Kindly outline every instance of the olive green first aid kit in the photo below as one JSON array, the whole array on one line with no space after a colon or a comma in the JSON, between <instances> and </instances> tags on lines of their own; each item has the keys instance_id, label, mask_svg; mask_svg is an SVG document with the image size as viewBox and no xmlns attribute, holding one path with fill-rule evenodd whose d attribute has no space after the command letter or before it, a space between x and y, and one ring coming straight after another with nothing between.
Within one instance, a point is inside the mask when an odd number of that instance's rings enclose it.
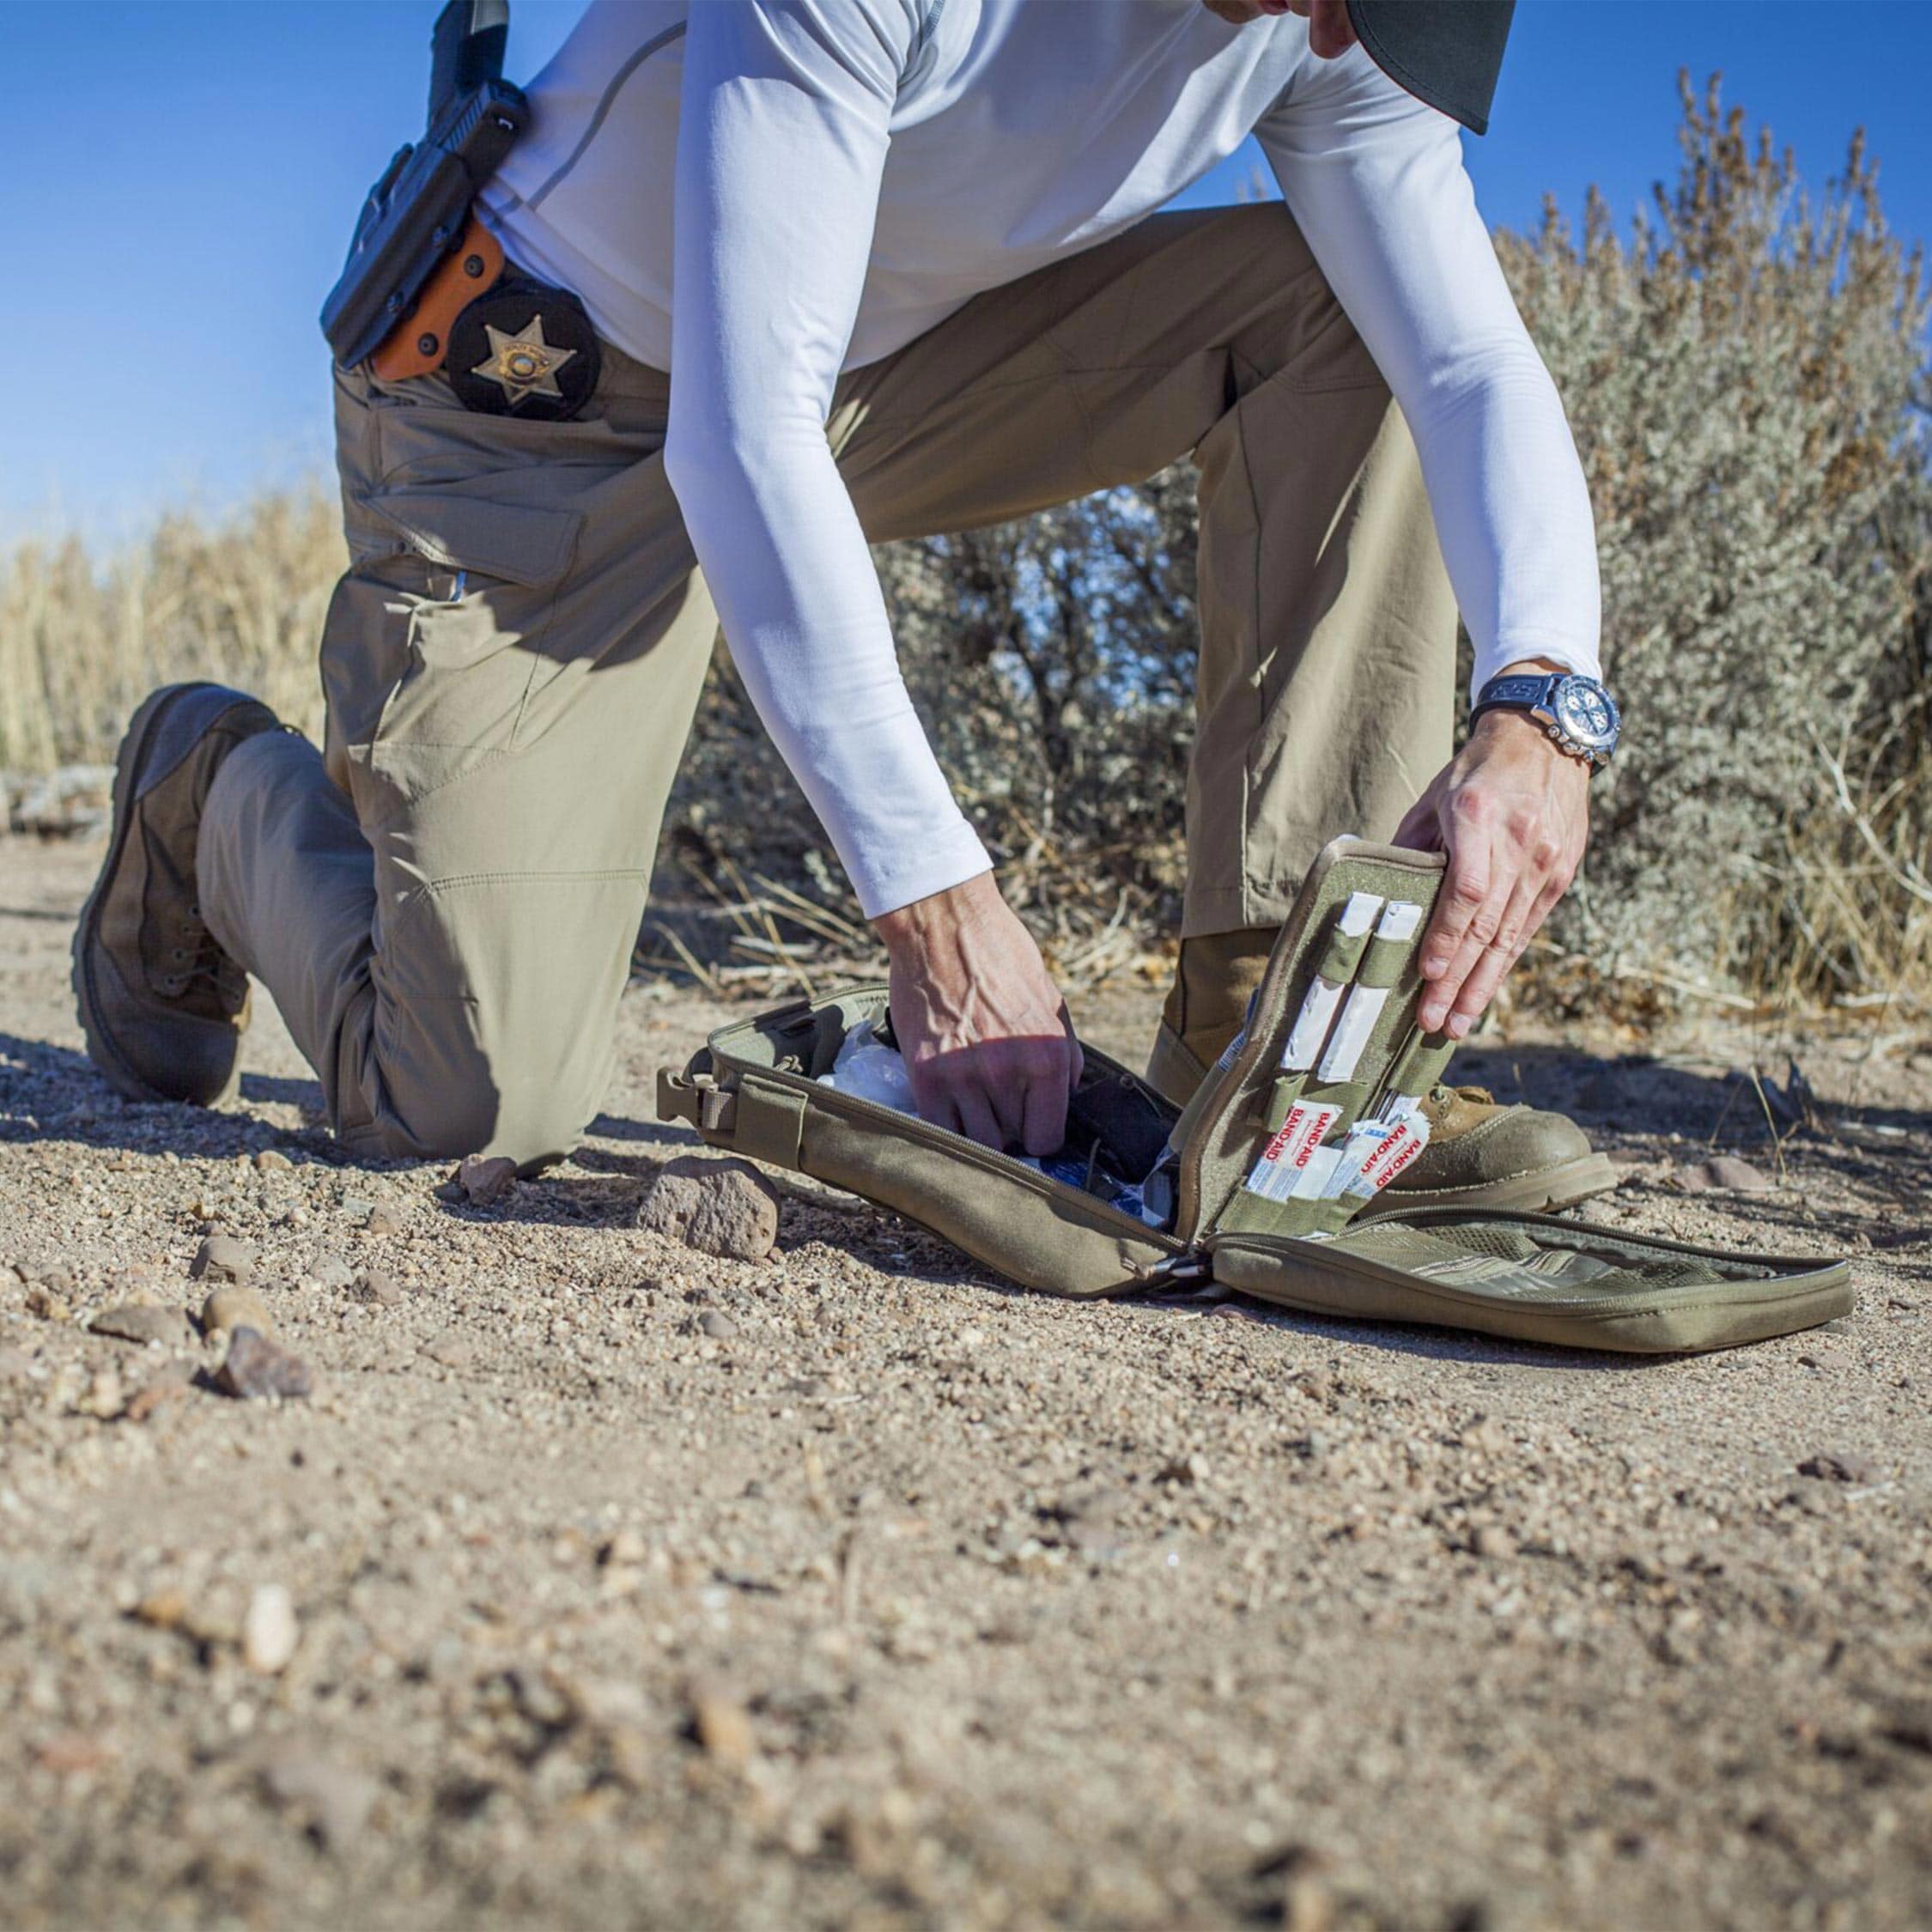
<instances>
[{"instance_id":1,"label":"olive green first aid kit","mask_svg":"<svg viewBox=\"0 0 1932 1932\"><path fill-rule=\"evenodd\" d=\"M889 1028L885 986L859 986L718 1030L683 1073L659 1073L659 1117L688 1121L710 1145L841 1187L922 1224L1018 1284L1058 1294L1092 1297L1216 1284L1273 1303L1337 1317L1426 1323L1549 1344L1640 1352L1710 1350L1789 1334L1850 1313L1853 1298L1846 1265L1716 1252L1537 1213L1447 1207L1386 1210L1376 1195L1426 1145L1430 1122L1419 1103L1442 1076L1454 1042L1419 1029L1419 942L1443 876L1439 856L1340 839L1322 853L1279 935L1242 1032L1183 1110L1091 1046L1071 1111L1060 1172L1149 1177L1145 1187L1106 1195L823 1081L855 1027Z\"/></svg>"}]
</instances>

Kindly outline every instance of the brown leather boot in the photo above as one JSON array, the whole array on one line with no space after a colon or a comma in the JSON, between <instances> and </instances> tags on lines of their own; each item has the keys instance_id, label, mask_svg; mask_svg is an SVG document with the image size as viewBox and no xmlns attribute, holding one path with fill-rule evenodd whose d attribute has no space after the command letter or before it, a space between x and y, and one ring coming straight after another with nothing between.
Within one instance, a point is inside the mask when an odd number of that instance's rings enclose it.
<instances>
[{"instance_id":1,"label":"brown leather boot","mask_svg":"<svg viewBox=\"0 0 1932 1932\"><path fill-rule=\"evenodd\" d=\"M72 980L88 1054L117 1092L140 1101L179 1100L210 1106L230 1095L238 1082L239 1045L249 1016L246 973L219 947L202 920L196 894L196 846L202 811L216 774L234 745L263 732L285 728L266 707L244 694L210 683L188 683L156 690L137 711L118 754L110 841L100 877L81 914L74 939Z\"/></svg>"},{"instance_id":2,"label":"brown leather boot","mask_svg":"<svg viewBox=\"0 0 1932 1932\"><path fill-rule=\"evenodd\" d=\"M1433 1206L1553 1211L1607 1190L1615 1184L1614 1170L1567 1116L1524 1105L1500 1106L1485 1089L1437 1085L1424 1103L1431 1137L1423 1151L1365 1210L1364 1215ZM1260 928L1185 940L1148 1065L1147 1081L1173 1103L1183 1107L1242 1024L1249 996L1261 979L1275 936L1274 929Z\"/></svg>"}]
</instances>

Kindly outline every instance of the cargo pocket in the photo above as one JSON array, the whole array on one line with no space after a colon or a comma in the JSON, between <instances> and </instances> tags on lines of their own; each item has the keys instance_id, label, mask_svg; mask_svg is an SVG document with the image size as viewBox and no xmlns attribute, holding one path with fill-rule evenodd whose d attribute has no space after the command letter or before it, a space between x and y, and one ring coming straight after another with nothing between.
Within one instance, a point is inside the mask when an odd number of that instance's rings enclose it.
<instances>
[{"instance_id":1,"label":"cargo pocket","mask_svg":"<svg viewBox=\"0 0 1932 1932\"><path fill-rule=\"evenodd\" d=\"M406 620L406 661L385 703L372 748L372 763L413 793L445 780L471 762L514 749L528 696L556 673L561 646L550 629L577 548L584 516L575 508L502 501L500 495L527 478L513 474L430 489L374 490L361 499L360 507L392 539L407 582L401 613ZM453 754L453 758L423 758L430 750Z\"/></svg>"}]
</instances>

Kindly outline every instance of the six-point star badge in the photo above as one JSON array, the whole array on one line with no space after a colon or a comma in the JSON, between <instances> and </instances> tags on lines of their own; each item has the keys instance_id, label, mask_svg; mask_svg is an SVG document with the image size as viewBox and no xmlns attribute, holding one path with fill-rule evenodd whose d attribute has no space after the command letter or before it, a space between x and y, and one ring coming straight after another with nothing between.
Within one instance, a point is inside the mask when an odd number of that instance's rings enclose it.
<instances>
[{"instance_id":1,"label":"six-point star badge","mask_svg":"<svg viewBox=\"0 0 1932 1932\"><path fill-rule=\"evenodd\" d=\"M576 357L577 350L548 343L544 338L543 316L538 313L520 330L512 334L484 324L491 354L471 371L471 374L499 384L511 409L532 395L563 400L563 394L556 380L556 373Z\"/></svg>"},{"instance_id":2,"label":"six-point star badge","mask_svg":"<svg viewBox=\"0 0 1932 1932\"><path fill-rule=\"evenodd\" d=\"M598 340L580 301L570 293L518 277L480 296L460 313L452 330L445 369L459 400L471 410L537 420L566 420L577 415L596 391L601 361Z\"/></svg>"}]
</instances>

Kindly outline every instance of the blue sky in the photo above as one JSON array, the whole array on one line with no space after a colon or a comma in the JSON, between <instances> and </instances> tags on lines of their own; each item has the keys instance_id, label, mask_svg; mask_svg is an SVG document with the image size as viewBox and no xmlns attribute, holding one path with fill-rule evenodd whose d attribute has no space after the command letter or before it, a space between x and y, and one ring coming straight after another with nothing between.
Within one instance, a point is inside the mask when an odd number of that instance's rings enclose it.
<instances>
[{"instance_id":1,"label":"blue sky","mask_svg":"<svg viewBox=\"0 0 1932 1932\"><path fill-rule=\"evenodd\" d=\"M3 0L9 155L0 179L10 369L0 422L0 547L21 534L77 527L112 542L173 504L216 508L262 482L286 481L328 462L326 356L313 320L367 185L397 144L419 131L434 0ZM1809 182L1837 171L1853 126L1867 125L1894 228L1932 239L1932 6L1921 0L1522 0L1490 137L1467 143L1479 199L1492 224L1534 225L1546 190L1573 211L1595 180L1623 216L1675 168L1676 70L1724 72L1726 95L1793 147ZM513 0L512 77L532 75L577 15L579 0ZM1254 165L1238 155L1187 199L1230 201Z\"/></svg>"}]
</instances>

